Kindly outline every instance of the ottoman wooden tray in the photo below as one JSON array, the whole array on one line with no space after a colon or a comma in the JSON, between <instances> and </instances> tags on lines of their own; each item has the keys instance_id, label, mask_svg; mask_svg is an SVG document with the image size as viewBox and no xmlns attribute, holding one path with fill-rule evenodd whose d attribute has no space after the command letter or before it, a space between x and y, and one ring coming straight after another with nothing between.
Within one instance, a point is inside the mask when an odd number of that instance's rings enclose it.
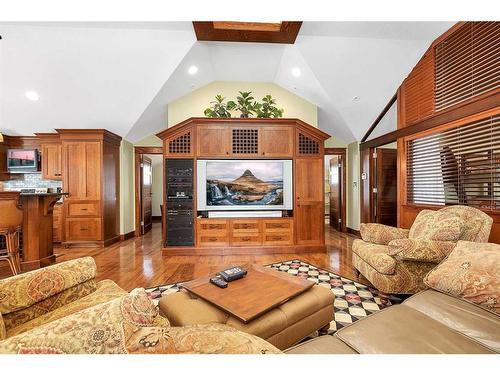
<instances>
[{"instance_id":1,"label":"ottoman wooden tray","mask_svg":"<svg viewBox=\"0 0 500 375\"><path fill-rule=\"evenodd\" d=\"M226 324L245 332L253 334L265 339L281 349L290 347L316 331L326 332L334 315L333 307L334 296L330 289L317 285L313 282L275 270L256 265L244 265L248 272L244 278L229 283L227 288L221 289L209 282L210 277L193 280L182 285L185 290L162 297L159 305L161 314L169 319L173 326L216 323Z\"/></svg>"}]
</instances>

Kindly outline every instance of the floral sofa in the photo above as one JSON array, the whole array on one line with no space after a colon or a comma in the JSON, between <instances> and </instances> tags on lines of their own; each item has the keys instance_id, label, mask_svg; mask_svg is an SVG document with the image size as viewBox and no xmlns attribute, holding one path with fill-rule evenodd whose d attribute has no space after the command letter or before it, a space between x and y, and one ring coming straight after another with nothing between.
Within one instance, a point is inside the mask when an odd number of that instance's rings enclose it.
<instances>
[{"instance_id":1,"label":"floral sofa","mask_svg":"<svg viewBox=\"0 0 500 375\"><path fill-rule=\"evenodd\" d=\"M127 293L110 280L95 282L96 266L93 258L87 257L58 264L38 270L19 275L0 281L0 353L104 353L108 354L145 353L280 353L278 349L260 338L241 332L226 326L217 324L182 327L170 327L169 321L159 315L158 310L142 288Z\"/></svg>"},{"instance_id":2,"label":"floral sofa","mask_svg":"<svg viewBox=\"0 0 500 375\"><path fill-rule=\"evenodd\" d=\"M361 224L360 229L362 239L356 239L352 245L354 267L376 287L384 295L389 293L400 294L412 294L425 289L424 276L446 257L453 249L459 240L478 242L487 242L489 237L493 221L491 217L479 210L471 207L457 205L446 207L437 211L425 210L420 212L409 230L373 223Z\"/></svg>"}]
</instances>

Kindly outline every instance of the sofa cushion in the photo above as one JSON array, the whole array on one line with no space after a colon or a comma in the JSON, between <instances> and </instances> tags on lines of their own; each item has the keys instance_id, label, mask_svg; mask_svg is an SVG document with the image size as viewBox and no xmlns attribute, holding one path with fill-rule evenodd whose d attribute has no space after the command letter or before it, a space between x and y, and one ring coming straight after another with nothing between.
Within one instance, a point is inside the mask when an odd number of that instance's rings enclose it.
<instances>
[{"instance_id":1,"label":"sofa cushion","mask_svg":"<svg viewBox=\"0 0 500 375\"><path fill-rule=\"evenodd\" d=\"M465 227L464 231L460 239L465 241L484 242L488 242L489 237L493 221L492 217L476 208L462 205L452 205L440 209L439 212L455 215L459 217L464 221Z\"/></svg>"},{"instance_id":2,"label":"sofa cushion","mask_svg":"<svg viewBox=\"0 0 500 375\"><path fill-rule=\"evenodd\" d=\"M285 351L286 354L357 354L357 352L355 351L335 336L328 335L324 335L307 341L299 344L290 348Z\"/></svg>"},{"instance_id":3,"label":"sofa cushion","mask_svg":"<svg viewBox=\"0 0 500 375\"><path fill-rule=\"evenodd\" d=\"M412 239L435 240L440 241L458 241L461 237L465 230L465 224L463 220L452 212L446 212L427 210L422 210L417 216L409 231L409 238Z\"/></svg>"},{"instance_id":4,"label":"sofa cushion","mask_svg":"<svg viewBox=\"0 0 500 375\"><path fill-rule=\"evenodd\" d=\"M471 302L500 313L500 245L489 243L483 243L459 241L457 245L447 258L428 274L424 280L426 284L432 288L457 297L465 299Z\"/></svg>"},{"instance_id":5,"label":"sofa cushion","mask_svg":"<svg viewBox=\"0 0 500 375\"><path fill-rule=\"evenodd\" d=\"M97 288L94 292L67 304L62 305L56 309L51 311L18 325L14 325L13 327L7 330L7 336L11 337L30 330L37 327L51 322L69 315L97 305L108 302L127 294L127 293L111 280L103 280L97 284Z\"/></svg>"},{"instance_id":6,"label":"sofa cushion","mask_svg":"<svg viewBox=\"0 0 500 375\"><path fill-rule=\"evenodd\" d=\"M394 273L396 265L396 261L393 257L389 255L389 247L384 245L375 244L356 239L353 243L352 247L352 251L372 267L380 273L389 275Z\"/></svg>"},{"instance_id":7,"label":"sofa cushion","mask_svg":"<svg viewBox=\"0 0 500 375\"><path fill-rule=\"evenodd\" d=\"M362 319L340 330L336 334L341 340L356 351L362 354L455 354L494 353L494 352L472 339L465 336L451 329L445 325L412 308L405 305L396 305L373 314L368 318Z\"/></svg>"},{"instance_id":8,"label":"sofa cushion","mask_svg":"<svg viewBox=\"0 0 500 375\"><path fill-rule=\"evenodd\" d=\"M443 324L450 328L478 341L479 342L497 352L500 352L500 316L486 309L472 303L430 289L419 293L405 300L403 304L414 309Z\"/></svg>"},{"instance_id":9,"label":"sofa cushion","mask_svg":"<svg viewBox=\"0 0 500 375\"><path fill-rule=\"evenodd\" d=\"M219 324L195 325L184 327L159 327L155 326L145 327L138 327L125 322L124 326L125 348L126 352L132 354L260 354L281 353L281 351L261 338L237 330L226 325Z\"/></svg>"},{"instance_id":10,"label":"sofa cushion","mask_svg":"<svg viewBox=\"0 0 500 375\"><path fill-rule=\"evenodd\" d=\"M143 289L134 291L114 300L75 313L47 324L40 326L29 331L7 339L0 342L0 353L70 353L74 354L81 353L91 354L96 353L126 353L123 326L126 324L137 327L153 326L157 314L157 309L147 295Z\"/></svg>"},{"instance_id":11,"label":"sofa cushion","mask_svg":"<svg viewBox=\"0 0 500 375\"><path fill-rule=\"evenodd\" d=\"M0 313L4 314L24 309L77 285L83 283L96 277L96 265L93 257L85 257L57 264L29 272L17 275L0 281Z\"/></svg>"},{"instance_id":12,"label":"sofa cushion","mask_svg":"<svg viewBox=\"0 0 500 375\"><path fill-rule=\"evenodd\" d=\"M5 339L7 335L6 334L6 329L4 321L2 317L2 315L0 312L0 340L1 340Z\"/></svg>"}]
</instances>

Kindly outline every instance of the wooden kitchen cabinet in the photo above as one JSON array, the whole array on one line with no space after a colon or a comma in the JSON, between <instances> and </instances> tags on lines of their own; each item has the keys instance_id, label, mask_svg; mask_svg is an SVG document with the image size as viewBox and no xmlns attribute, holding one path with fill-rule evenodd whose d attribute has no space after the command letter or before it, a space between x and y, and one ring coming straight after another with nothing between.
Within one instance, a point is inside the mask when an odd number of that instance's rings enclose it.
<instances>
[{"instance_id":1,"label":"wooden kitchen cabinet","mask_svg":"<svg viewBox=\"0 0 500 375\"><path fill-rule=\"evenodd\" d=\"M63 190L69 194L64 201L64 246L78 245L89 245L106 246L119 240L119 149L122 138L105 130L65 130L58 130L61 138L62 152Z\"/></svg>"},{"instance_id":2,"label":"wooden kitchen cabinet","mask_svg":"<svg viewBox=\"0 0 500 375\"><path fill-rule=\"evenodd\" d=\"M62 180L62 172L61 149L61 144L52 143L54 144L41 144L42 160L42 178L49 180Z\"/></svg>"}]
</instances>

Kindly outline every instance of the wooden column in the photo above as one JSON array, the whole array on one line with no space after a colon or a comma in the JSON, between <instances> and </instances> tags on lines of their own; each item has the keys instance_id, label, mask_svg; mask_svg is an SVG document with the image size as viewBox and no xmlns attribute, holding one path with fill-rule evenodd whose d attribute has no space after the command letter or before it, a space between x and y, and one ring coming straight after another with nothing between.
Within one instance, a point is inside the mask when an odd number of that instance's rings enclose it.
<instances>
[{"instance_id":1,"label":"wooden column","mask_svg":"<svg viewBox=\"0 0 500 375\"><path fill-rule=\"evenodd\" d=\"M53 210L55 203L60 199L61 194L58 193L54 194L37 194L21 195L20 200L24 214L23 219L23 253L21 266L23 271L28 271L50 265L55 263L55 256L53 253Z\"/></svg>"}]
</instances>

